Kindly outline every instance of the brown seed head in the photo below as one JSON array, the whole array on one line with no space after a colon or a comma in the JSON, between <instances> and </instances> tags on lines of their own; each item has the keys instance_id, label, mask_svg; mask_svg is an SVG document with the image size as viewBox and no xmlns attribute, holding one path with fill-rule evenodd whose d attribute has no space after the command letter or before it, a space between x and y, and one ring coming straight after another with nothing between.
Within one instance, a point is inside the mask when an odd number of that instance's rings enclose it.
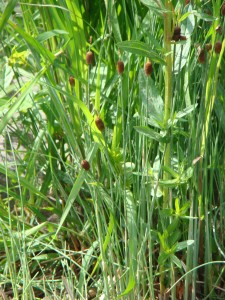
<instances>
[{"instance_id":1,"label":"brown seed head","mask_svg":"<svg viewBox=\"0 0 225 300\"><path fill-rule=\"evenodd\" d=\"M152 74L153 68L152 64L149 60L148 62L146 62L144 69L146 75L149 76Z\"/></svg>"},{"instance_id":2,"label":"brown seed head","mask_svg":"<svg viewBox=\"0 0 225 300\"><path fill-rule=\"evenodd\" d=\"M180 26L176 26L174 29L174 34L173 32L172 40L177 41L179 41L181 37L181 30Z\"/></svg>"},{"instance_id":3,"label":"brown seed head","mask_svg":"<svg viewBox=\"0 0 225 300\"><path fill-rule=\"evenodd\" d=\"M205 43L205 47L207 51L210 51L212 48L212 44L211 43L207 43L206 45Z\"/></svg>"},{"instance_id":4,"label":"brown seed head","mask_svg":"<svg viewBox=\"0 0 225 300\"><path fill-rule=\"evenodd\" d=\"M201 65L202 64L205 62L205 53L204 49L201 49L198 57L198 61Z\"/></svg>"},{"instance_id":5,"label":"brown seed head","mask_svg":"<svg viewBox=\"0 0 225 300\"><path fill-rule=\"evenodd\" d=\"M219 24L216 28L216 32L221 35L222 35L223 31L221 24L220 26Z\"/></svg>"},{"instance_id":6,"label":"brown seed head","mask_svg":"<svg viewBox=\"0 0 225 300\"><path fill-rule=\"evenodd\" d=\"M219 41L217 41L214 46L214 49L217 54L219 54L221 51L222 47L222 43Z\"/></svg>"},{"instance_id":7,"label":"brown seed head","mask_svg":"<svg viewBox=\"0 0 225 300\"><path fill-rule=\"evenodd\" d=\"M89 66L90 65L93 63L94 55L92 51L88 51L86 55L86 62Z\"/></svg>"},{"instance_id":8,"label":"brown seed head","mask_svg":"<svg viewBox=\"0 0 225 300\"><path fill-rule=\"evenodd\" d=\"M186 36L182 36L181 34L180 39L180 40L184 40L182 41L187 40Z\"/></svg>"},{"instance_id":9,"label":"brown seed head","mask_svg":"<svg viewBox=\"0 0 225 300\"><path fill-rule=\"evenodd\" d=\"M174 35L176 36L180 36L181 32L181 30L180 26L176 26L174 29Z\"/></svg>"},{"instance_id":10,"label":"brown seed head","mask_svg":"<svg viewBox=\"0 0 225 300\"><path fill-rule=\"evenodd\" d=\"M69 78L69 82L72 88L73 87L75 86L75 80L73 76L70 76Z\"/></svg>"},{"instance_id":11,"label":"brown seed head","mask_svg":"<svg viewBox=\"0 0 225 300\"><path fill-rule=\"evenodd\" d=\"M225 2L224 2L221 7L221 15L224 16L225 16Z\"/></svg>"},{"instance_id":12,"label":"brown seed head","mask_svg":"<svg viewBox=\"0 0 225 300\"><path fill-rule=\"evenodd\" d=\"M92 288L90 288L88 292L89 299L94 299L95 298L97 293L97 289L94 287Z\"/></svg>"},{"instance_id":13,"label":"brown seed head","mask_svg":"<svg viewBox=\"0 0 225 300\"><path fill-rule=\"evenodd\" d=\"M81 167L87 171L90 169L90 165L88 161L87 160L83 160L81 163Z\"/></svg>"},{"instance_id":14,"label":"brown seed head","mask_svg":"<svg viewBox=\"0 0 225 300\"><path fill-rule=\"evenodd\" d=\"M124 65L123 61L119 60L117 63L117 70L119 74L122 74L124 71Z\"/></svg>"},{"instance_id":15,"label":"brown seed head","mask_svg":"<svg viewBox=\"0 0 225 300\"><path fill-rule=\"evenodd\" d=\"M105 128L103 120L99 117L96 117L95 122L96 126L99 130L100 131L102 132Z\"/></svg>"},{"instance_id":16,"label":"brown seed head","mask_svg":"<svg viewBox=\"0 0 225 300\"><path fill-rule=\"evenodd\" d=\"M177 41L176 42L180 40L180 35L173 35L171 40L173 41Z\"/></svg>"},{"instance_id":17,"label":"brown seed head","mask_svg":"<svg viewBox=\"0 0 225 300\"><path fill-rule=\"evenodd\" d=\"M185 6L190 3L190 0L186 0L185 2Z\"/></svg>"}]
</instances>

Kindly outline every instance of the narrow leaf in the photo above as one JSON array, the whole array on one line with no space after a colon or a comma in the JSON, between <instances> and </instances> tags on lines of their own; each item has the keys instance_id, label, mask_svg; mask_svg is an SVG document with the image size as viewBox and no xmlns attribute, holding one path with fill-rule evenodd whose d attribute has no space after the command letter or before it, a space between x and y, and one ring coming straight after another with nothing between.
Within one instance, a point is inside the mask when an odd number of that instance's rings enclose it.
<instances>
[{"instance_id":1,"label":"narrow leaf","mask_svg":"<svg viewBox=\"0 0 225 300\"><path fill-rule=\"evenodd\" d=\"M171 258L172 262L179 268L182 268L182 265L180 260L173 254L172 253Z\"/></svg>"},{"instance_id":2,"label":"narrow leaf","mask_svg":"<svg viewBox=\"0 0 225 300\"><path fill-rule=\"evenodd\" d=\"M149 128L150 127L144 126L136 126L134 127L136 131L146 136L159 142L162 142L163 140L162 136L154 130Z\"/></svg>"},{"instance_id":3,"label":"narrow leaf","mask_svg":"<svg viewBox=\"0 0 225 300\"><path fill-rule=\"evenodd\" d=\"M149 45L140 41L122 41L124 42L119 42L117 45L119 49L129 52L133 54L139 55L141 56L148 57L151 61L163 64L165 64L164 60L157 54L159 53L151 49L152 48L151 45Z\"/></svg>"},{"instance_id":4,"label":"narrow leaf","mask_svg":"<svg viewBox=\"0 0 225 300\"><path fill-rule=\"evenodd\" d=\"M75 182L66 202L65 208L62 215L56 234L57 235L61 228L65 220L68 215L71 208L77 196L84 181L86 177L86 170L82 169L79 174ZM89 151L88 150L89 155L87 158L87 160L91 163L92 160L96 153L98 149L98 145L96 142L95 145L94 143Z\"/></svg>"},{"instance_id":5,"label":"narrow leaf","mask_svg":"<svg viewBox=\"0 0 225 300\"><path fill-rule=\"evenodd\" d=\"M8 5L7 5L3 14L0 19L0 34L2 30L6 24L15 7L17 4L18 0L10 0L9 2L8 0Z\"/></svg>"},{"instance_id":6,"label":"narrow leaf","mask_svg":"<svg viewBox=\"0 0 225 300\"><path fill-rule=\"evenodd\" d=\"M189 246L194 244L194 240L186 240L188 241L179 242L176 246L176 252L179 251L180 251L188 247Z\"/></svg>"},{"instance_id":7,"label":"narrow leaf","mask_svg":"<svg viewBox=\"0 0 225 300\"><path fill-rule=\"evenodd\" d=\"M8 123L11 118L14 114L21 106L25 98L30 92L35 84L45 72L47 68L43 68L36 76L21 89L22 91L21 95L16 99L8 111L1 120L0 125L0 135Z\"/></svg>"}]
</instances>

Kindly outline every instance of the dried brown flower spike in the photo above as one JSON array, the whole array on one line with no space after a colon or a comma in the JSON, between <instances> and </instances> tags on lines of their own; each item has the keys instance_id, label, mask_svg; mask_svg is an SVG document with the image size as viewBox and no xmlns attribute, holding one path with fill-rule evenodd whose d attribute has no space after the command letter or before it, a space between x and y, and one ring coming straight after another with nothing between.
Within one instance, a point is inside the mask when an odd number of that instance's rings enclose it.
<instances>
[{"instance_id":1,"label":"dried brown flower spike","mask_svg":"<svg viewBox=\"0 0 225 300\"><path fill-rule=\"evenodd\" d=\"M202 64L205 62L205 53L204 49L201 49L199 53L198 60L199 63Z\"/></svg>"},{"instance_id":2,"label":"dried brown flower spike","mask_svg":"<svg viewBox=\"0 0 225 300\"><path fill-rule=\"evenodd\" d=\"M206 46L205 47L207 51L210 51L212 48L212 44L208 43L204 45Z\"/></svg>"},{"instance_id":3,"label":"dried brown flower spike","mask_svg":"<svg viewBox=\"0 0 225 300\"><path fill-rule=\"evenodd\" d=\"M153 68L152 64L149 60L148 62L146 62L144 69L146 75L149 76L152 74Z\"/></svg>"},{"instance_id":4,"label":"dried brown flower spike","mask_svg":"<svg viewBox=\"0 0 225 300\"><path fill-rule=\"evenodd\" d=\"M86 55L86 62L89 66L90 65L93 63L94 55L92 51L88 51Z\"/></svg>"},{"instance_id":5,"label":"dried brown flower spike","mask_svg":"<svg viewBox=\"0 0 225 300\"><path fill-rule=\"evenodd\" d=\"M87 160L83 160L81 163L81 167L87 171L90 169L90 165L88 161Z\"/></svg>"},{"instance_id":6,"label":"dried brown flower spike","mask_svg":"<svg viewBox=\"0 0 225 300\"><path fill-rule=\"evenodd\" d=\"M99 117L96 117L95 122L96 126L99 130L100 131L102 132L105 128L103 120Z\"/></svg>"},{"instance_id":7,"label":"dried brown flower spike","mask_svg":"<svg viewBox=\"0 0 225 300\"><path fill-rule=\"evenodd\" d=\"M124 65L123 61L119 60L117 63L117 70L119 74L122 74L124 71Z\"/></svg>"},{"instance_id":8,"label":"dried brown flower spike","mask_svg":"<svg viewBox=\"0 0 225 300\"><path fill-rule=\"evenodd\" d=\"M177 25L174 29L174 31L173 35L172 40L177 41L179 41L181 36L181 28L178 26Z\"/></svg>"},{"instance_id":9,"label":"dried brown flower spike","mask_svg":"<svg viewBox=\"0 0 225 300\"><path fill-rule=\"evenodd\" d=\"M218 25L216 28L216 32L221 35L222 35L223 31L223 29L221 25Z\"/></svg>"},{"instance_id":10,"label":"dried brown flower spike","mask_svg":"<svg viewBox=\"0 0 225 300\"><path fill-rule=\"evenodd\" d=\"M69 78L69 82L72 88L73 87L75 86L75 80L73 76L70 76Z\"/></svg>"},{"instance_id":11,"label":"dried brown flower spike","mask_svg":"<svg viewBox=\"0 0 225 300\"><path fill-rule=\"evenodd\" d=\"M217 41L214 46L214 49L217 54L219 54L221 51L222 47L222 43L219 41Z\"/></svg>"},{"instance_id":12,"label":"dried brown flower spike","mask_svg":"<svg viewBox=\"0 0 225 300\"><path fill-rule=\"evenodd\" d=\"M181 30L180 26L176 26L174 29L174 35L176 35L180 36L181 32Z\"/></svg>"}]
</instances>

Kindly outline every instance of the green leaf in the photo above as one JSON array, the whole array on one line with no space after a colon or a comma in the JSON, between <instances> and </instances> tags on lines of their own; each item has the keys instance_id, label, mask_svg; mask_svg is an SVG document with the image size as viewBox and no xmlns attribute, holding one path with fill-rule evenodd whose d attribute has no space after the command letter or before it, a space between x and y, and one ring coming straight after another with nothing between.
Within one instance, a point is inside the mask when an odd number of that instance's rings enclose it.
<instances>
[{"instance_id":1,"label":"green leaf","mask_svg":"<svg viewBox=\"0 0 225 300\"><path fill-rule=\"evenodd\" d=\"M15 23L9 20L8 22L11 27L26 41L31 48L35 49L38 54L42 54L41 55L46 61L47 62L53 63L55 59L55 57L53 53L52 53L46 48L38 41L27 33Z\"/></svg>"},{"instance_id":2,"label":"green leaf","mask_svg":"<svg viewBox=\"0 0 225 300\"><path fill-rule=\"evenodd\" d=\"M173 170L173 169L168 166L163 166L162 169L166 172L170 174L173 178L179 178L179 174Z\"/></svg>"},{"instance_id":3,"label":"green leaf","mask_svg":"<svg viewBox=\"0 0 225 300\"><path fill-rule=\"evenodd\" d=\"M32 193L47 201L49 201L49 199L43 194L34 186L32 184L30 181L28 181L22 177L17 178L19 177L18 176L15 172L8 169L4 166L0 164L0 173L2 173L6 175L11 179L15 180L16 181L18 180L22 186L26 188Z\"/></svg>"},{"instance_id":4,"label":"green leaf","mask_svg":"<svg viewBox=\"0 0 225 300\"><path fill-rule=\"evenodd\" d=\"M187 19L185 18L188 18L192 13L193 12L189 11L185 13L184 13L179 20L179 24L185 20Z\"/></svg>"},{"instance_id":5,"label":"green leaf","mask_svg":"<svg viewBox=\"0 0 225 300\"><path fill-rule=\"evenodd\" d=\"M189 54L191 47L191 39L189 38L184 42L186 43L176 43L173 48L174 48L174 53L175 51L174 57L175 55L174 70L174 74L178 74L186 64L189 56Z\"/></svg>"},{"instance_id":6,"label":"green leaf","mask_svg":"<svg viewBox=\"0 0 225 300\"><path fill-rule=\"evenodd\" d=\"M0 18L0 35L1 33L1 32L5 26L9 18L17 4L18 0L10 0L7 5L3 14Z\"/></svg>"},{"instance_id":7,"label":"green leaf","mask_svg":"<svg viewBox=\"0 0 225 300\"><path fill-rule=\"evenodd\" d=\"M120 30L120 28L117 15L116 9L115 0L105 0L105 4L108 11L109 23L110 26L111 24L113 34L114 34L116 42L118 42L122 41Z\"/></svg>"},{"instance_id":8,"label":"green leaf","mask_svg":"<svg viewBox=\"0 0 225 300\"><path fill-rule=\"evenodd\" d=\"M173 254L172 253L171 258L172 262L179 268L181 269L182 267L181 261Z\"/></svg>"},{"instance_id":9,"label":"green leaf","mask_svg":"<svg viewBox=\"0 0 225 300\"><path fill-rule=\"evenodd\" d=\"M169 236L178 230L179 223L179 219L177 218L175 218L169 226L168 224L168 228L167 226L165 233L166 232L168 233L168 237Z\"/></svg>"},{"instance_id":10,"label":"green leaf","mask_svg":"<svg viewBox=\"0 0 225 300\"><path fill-rule=\"evenodd\" d=\"M3 60L0 64L0 87L5 90L6 90L9 85L11 84L14 74L14 72L11 66L9 66L7 59L8 58L3 58Z\"/></svg>"},{"instance_id":11,"label":"green leaf","mask_svg":"<svg viewBox=\"0 0 225 300\"><path fill-rule=\"evenodd\" d=\"M176 198L175 201L175 213L179 215L180 213L179 199L180 198Z\"/></svg>"},{"instance_id":12,"label":"green leaf","mask_svg":"<svg viewBox=\"0 0 225 300\"><path fill-rule=\"evenodd\" d=\"M192 12L196 17L205 21L212 22L216 20L216 18L212 16L211 16L208 14L200 12L198 12L194 10Z\"/></svg>"},{"instance_id":13,"label":"green leaf","mask_svg":"<svg viewBox=\"0 0 225 300\"><path fill-rule=\"evenodd\" d=\"M28 236L36 234L39 230L46 226L47 222L42 222L44 223L38 224L38 225L31 228L27 230L25 230L25 236L28 237Z\"/></svg>"},{"instance_id":14,"label":"green leaf","mask_svg":"<svg viewBox=\"0 0 225 300\"><path fill-rule=\"evenodd\" d=\"M134 129L138 132L146 136L159 142L163 142L164 140L162 136L154 130L146 126L134 126Z\"/></svg>"},{"instance_id":15,"label":"green leaf","mask_svg":"<svg viewBox=\"0 0 225 300\"><path fill-rule=\"evenodd\" d=\"M54 253L48 253L37 255L31 258L31 260L38 261L44 261L57 259L60 256L58 255L60 254L56 253L52 252Z\"/></svg>"},{"instance_id":16,"label":"green leaf","mask_svg":"<svg viewBox=\"0 0 225 300\"><path fill-rule=\"evenodd\" d=\"M107 233L103 244L103 251L105 252L107 248L110 241L111 235L113 231L115 222L113 214L110 214L110 219L109 224L107 229ZM95 265L91 274L91 278L93 276L100 263L102 259L102 253L98 258L98 259Z\"/></svg>"},{"instance_id":17,"label":"green leaf","mask_svg":"<svg viewBox=\"0 0 225 300\"><path fill-rule=\"evenodd\" d=\"M132 291L135 286L136 282L135 280L135 276L137 268L137 235L136 210L135 203L134 201L132 192L130 190L126 190L126 195L125 200L127 216L127 227L129 238L129 245L128 243L129 251L129 279L128 284L124 292L117 297L120 298L128 294Z\"/></svg>"},{"instance_id":18,"label":"green leaf","mask_svg":"<svg viewBox=\"0 0 225 300\"><path fill-rule=\"evenodd\" d=\"M87 273L88 267L90 263L91 262L95 252L96 252L97 247L99 247L99 245L98 241L94 241L82 258L82 265L80 269L79 280L79 282L77 288L81 293L82 289L82 288L85 281L85 277L90 275Z\"/></svg>"},{"instance_id":19,"label":"green leaf","mask_svg":"<svg viewBox=\"0 0 225 300\"><path fill-rule=\"evenodd\" d=\"M187 201L180 209L180 215L184 216L184 215L190 207L191 205L191 201Z\"/></svg>"},{"instance_id":20,"label":"green leaf","mask_svg":"<svg viewBox=\"0 0 225 300\"><path fill-rule=\"evenodd\" d=\"M60 222L57 229L56 234L57 235L61 228L65 220L68 215L73 204L76 198L85 179L87 174L86 175L87 171L83 169L82 169L78 175L78 176L66 201L66 203ZM91 165L91 162L95 155L98 149L99 148L97 143L94 143L87 153L89 153L87 159Z\"/></svg>"},{"instance_id":21,"label":"green leaf","mask_svg":"<svg viewBox=\"0 0 225 300\"><path fill-rule=\"evenodd\" d=\"M195 241L193 240L189 240L185 241L177 243L176 248L175 252L176 250L176 252L179 251L180 251L188 247L189 246L193 245Z\"/></svg>"},{"instance_id":22,"label":"green leaf","mask_svg":"<svg viewBox=\"0 0 225 300\"><path fill-rule=\"evenodd\" d=\"M174 252L176 248L176 245L178 241L181 237L181 231L177 228L173 231L175 232L170 233L168 241L169 247L174 248Z\"/></svg>"},{"instance_id":23,"label":"green leaf","mask_svg":"<svg viewBox=\"0 0 225 300\"><path fill-rule=\"evenodd\" d=\"M124 296L129 294L134 288L136 283L135 281L135 277L132 275L133 276L129 276L129 279L128 284L124 292L117 297L117 299L118 299Z\"/></svg>"},{"instance_id":24,"label":"green leaf","mask_svg":"<svg viewBox=\"0 0 225 300\"><path fill-rule=\"evenodd\" d=\"M7 112L1 120L0 125L0 135L12 117L21 107L25 98L31 91L33 87L38 81L42 75L46 72L46 68L44 67L32 80L24 85L21 89L22 93L20 95L17 99L13 99L14 101Z\"/></svg>"},{"instance_id":25,"label":"green leaf","mask_svg":"<svg viewBox=\"0 0 225 300\"><path fill-rule=\"evenodd\" d=\"M152 11L158 15L162 17L164 16L164 13L168 13L168 11L164 6L162 2L163 1L156 1L158 2L151 0L139 0Z\"/></svg>"},{"instance_id":26,"label":"green leaf","mask_svg":"<svg viewBox=\"0 0 225 300\"><path fill-rule=\"evenodd\" d=\"M163 209L160 213L160 214L162 217L166 217L173 216L174 212L175 211L171 208L167 208L169 209Z\"/></svg>"},{"instance_id":27,"label":"green leaf","mask_svg":"<svg viewBox=\"0 0 225 300\"><path fill-rule=\"evenodd\" d=\"M178 120L185 116L189 114L196 108L198 104L193 104L195 105L191 105L187 107L183 110L176 113L175 118L175 119L179 119Z\"/></svg>"},{"instance_id":28,"label":"green leaf","mask_svg":"<svg viewBox=\"0 0 225 300\"><path fill-rule=\"evenodd\" d=\"M165 252L161 252L158 258L158 261L159 265L164 265L171 255L170 253Z\"/></svg>"},{"instance_id":29,"label":"green leaf","mask_svg":"<svg viewBox=\"0 0 225 300\"><path fill-rule=\"evenodd\" d=\"M158 235L160 242L160 244L163 250L167 250L168 247L167 246L166 240L167 236L167 232L166 232L163 234L162 234L159 232L158 231Z\"/></svg>"},{"instance_id":30,"label":"green leaf","mask_svg":"<svg viewBox=\"0 0 225 300\"><path fill-rule=\"evenodd\" d=\"M178 187L180 185L179 178L175 178L177 179L165 180L159 180L159 185L163 187L163 186L167 187L172 188Z\"/></svg>"},{"instance_id":31,"label":"green leaf","mask_svg":"<svg viewBox=\"0 0 225 300\"><path fill-rule=\"evenodd\" d=\"M143 69L139 71L138 81L139 83L139 93L141 101L141 103L145 108L148 114L148 123L153 126L157 128L163 129L162 125L164 121L164 102L157 88L155 83L151 77L149 79L145 74Z\"/></svg>"},{"instance_id":32,"label":"green leaf","mask_svg":"<svg viewBox=\"0 0 225 300\"><path fill-rule=\"evenodd\" d=\"M186 169L183 174L181 176L181 181L182 183L186 183L193 175L193 167L189 167L188 169L187 167L187 171Z\"/></svg>"},{"instance_id":33,"label":"green leaf","mask_svg":"<svg viewBox=\"0 0 225 300\"><path fill-rule=\"evenodd\" d=\"M69 33L67 31L63 30L55 30L57 29L51 31L47 31L38 35L36 38L36 41L37 39L40 43L45 41L55 36L62 35L68 35Z\"/></svg>"},{"instance_id":34,"label":"green leaf","mask_svg":"<svg viewBox=\"0 0 225 300\"><path fill-rule=\"evenodd\" d=\"M152 48L152 46L147 44L140 41L124 41L117 44L118 48L125 51L130 52L130 53L146 57L148 57L151 61L163 64L165 64L165 63L164 59L161 58L157 51L154 51L150 48Z\"/></svg>"}]
</instances>

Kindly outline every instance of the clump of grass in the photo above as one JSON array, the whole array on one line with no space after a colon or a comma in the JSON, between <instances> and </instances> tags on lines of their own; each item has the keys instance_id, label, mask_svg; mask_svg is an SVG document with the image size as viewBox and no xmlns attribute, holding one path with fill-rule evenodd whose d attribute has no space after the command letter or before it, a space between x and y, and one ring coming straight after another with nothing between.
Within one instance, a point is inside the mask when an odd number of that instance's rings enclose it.
<instances>
[{"instance_id":1,"label":"clump of grass","mask_svg":"<svg viewBox=\"0 0 225 300\"><path fill-rule=\"evenodd\" d=\"M56 6L54 1L49 1L47 5L13 1L1 7L0 32L1 36L0 111L1 154L0 161L1 214L0 221L1 280L0 293L3 298L22 299L67 299L167 299L224 299L224 193L224 102L223 57L225 41L217 29L223 21L223 5L221 1L204 3L188 1L160 1L150 4L145 1L115 2L107 1L100 6L96 1L81 3L77 1L64 1ZM195 44L202 45L202 50L196 58ZM209 9L213 14L207 17L204 9Z\"/></svg>"}]
</instances>

